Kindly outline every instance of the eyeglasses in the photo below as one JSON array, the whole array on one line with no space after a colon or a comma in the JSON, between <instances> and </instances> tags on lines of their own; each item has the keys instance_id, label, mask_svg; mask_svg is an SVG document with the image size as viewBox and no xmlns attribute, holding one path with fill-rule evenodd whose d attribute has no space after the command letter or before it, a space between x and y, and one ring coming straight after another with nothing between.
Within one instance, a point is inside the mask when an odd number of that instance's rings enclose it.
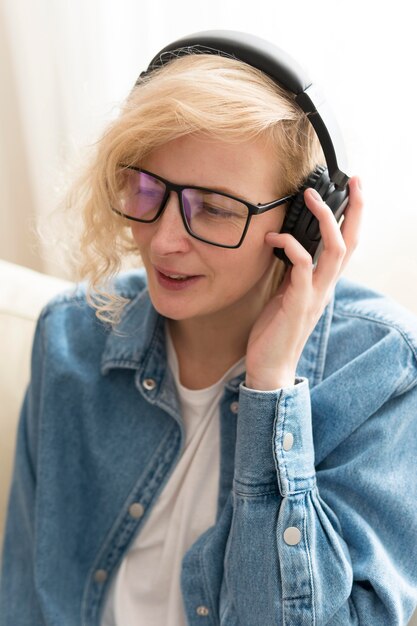
<instances>
[{"instance_id":1,"label":"eyeglasses","mask_svg":"<svg viewBox=\"0 0 417 626\"><path fill-rule=\"evenodd\" d=\"M289 195L265 204L253 204L229 194L197 186L176 184L146 170L132 166L120 166L120 183L117 207L113 207L113 211L130 220L145 223L155 222L164 211L171 191L177 192L181 215L185 229L190 235L199 240L219 247L236 248L241 245L246 234L252 216L261 214L287 202L296 196Z\"/></svg>"}]
</instances>

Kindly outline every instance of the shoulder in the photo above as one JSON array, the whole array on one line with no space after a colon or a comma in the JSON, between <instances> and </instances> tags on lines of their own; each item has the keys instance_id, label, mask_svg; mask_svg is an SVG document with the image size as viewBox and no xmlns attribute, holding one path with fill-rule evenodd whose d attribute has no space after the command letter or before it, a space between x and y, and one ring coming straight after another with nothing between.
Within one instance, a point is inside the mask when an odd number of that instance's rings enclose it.
<instances>
[{"instance_id":1,"label":"shoulder","mask_svg":"<svg viewBox=\"0 0 417 626\"><path fill-rule=\"evenodd\" d=\"M361 327L366 335L364 328L368 327L370 331L384 335L388 333L398 335L406 344L417 360L417 316L388 296L364 285L346 278L341 278L338 283L335 291L334 308L334 318L342 318L345 324L350 323Z\"/></svg>"},{"instance_id":2,"label":"shoulder","mask_svg":"<svg viewBox=\"0 0 417 626\"><path fill-rule=\"evenodd\" d=\"M86 283L81 283L55 296L44 306L39 317L36 330L34 348L41 346L45 349L50 347L53 352L68 351L70 340L72 349L85 350L91 350L94 346L100 351L111 329L110 324L99 320L94 309L88 301L88 289ZM121 273L113 280L111 285L112 293L132 301L147 288L147 278L144 268Z\"/></svg>"},{"instance_id":3,"label":"shoulder","mask_svg":"<svg viewBox=\"0 0 417 626\"><path fill-rule=\"evenodd\" d=\"M417 345L417 316L412 312L385 294L354 281L343 277L338 283L335 291L334 312L343 316L365 320L377 325L385 325L396 329L410 345L410 348L416 351Z\"/></svg>"},{"instance_id":4,"label":"shoulder","mask_svg":"<svg viewBox=\"0 0 417 626\"><path fill-rule=\"evenodd\" d=\"M73 287L66 290L53 297L44 307L41 312L40 318L47 318L58 314L62 312L79 317L84 313L88 313L95 317L95 309L88 303L87 294L88 290L87 283L83 282L77 284ZM118 296L131 300L141 293L147 286L147 279L144 267L120 273L111 284L112 293Z\"/></svg>"},{"instance_id":5,"label":"shoulder","mask_svg":"<svg viewBox=\"0 0 417 626\"><path fill-rule=\"evenodd\" d=\"M378 291L346 278L342 278L338 281L335 292L333 313L328 340L329 368L342 367L354 361L360 370L361 365L366 365L369 375L372 368L383 378L388 375L396 376L398 387L406 388L417 382L417 316L388 296Z\"/></svg>"}]
</instances>

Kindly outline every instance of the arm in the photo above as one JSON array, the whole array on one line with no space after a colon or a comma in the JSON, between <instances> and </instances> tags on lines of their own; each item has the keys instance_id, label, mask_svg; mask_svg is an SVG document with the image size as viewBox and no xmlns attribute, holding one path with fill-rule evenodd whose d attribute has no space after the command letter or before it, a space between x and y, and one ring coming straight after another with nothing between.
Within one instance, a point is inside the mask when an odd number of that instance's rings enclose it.
<instances>
[{"instance_id":1,"label":"arm","mask_svg":"<svg viewBox=\"0 0 417 626\"><path fill-rule=\"evenodd\" d=\"M316 268L306 250L289 234L267 233L265 242L283 248L294 265L288 270L278 291L267 304L252 328L248 343L246 387L241 386L233 497L233 517L225 558L225 572L221 597L221 623L228 624L227 613L238 616L238 625L283 624L400 626L409 618L416 601L416 571L410 551L417 528L415 512L416 481L407 481L416 451L416 392L410 389L416 378L415 363L398 373L399 381L375 377L378 365L384 370L385 351L382 361L366 360L366 367L350 369L358 399L348 397L349 382L344 371L315 386L310 397L307 379L295 379L296 367L306 341L329 300L329 295L355 247L361 218L362 200L357 178L351 179L349 204L341 231L328 206L308 190L304 194L307 205L319 221L324 247ZM319 422L332 433L318 432L315 448L319 450L318 458L314 458L312 424ZM294 435L294 445L290 447L283 436L289 431ZM399 423L395 437L386 425ZM370 410L367 400L370 391L376 400ZM403 379L407 368L408 392ZM339 428L339 437L336 444L333 434ZM403 520L407 520L407 528L403 531Z\"/></svg>"},{"instance_id":2,"label":"arm","mask_svg":"<svg viewBox=\"0 0 417 626\"><path fill-rule=\"evenodd\" d=\"M352 625L399 626L407 623L417 602L417 574L414 550L417 522L415 507L417 496L416 481L409 478L417 450L417 386L391 398L355 430L315 468L308 381L297 378L295 386L268 392L260 392L241 386L233 497L233 519L225 556L221 609L221 623L237 623L241 626L268 624L348 626ZM283 444L285 432L293 432L295 444L286 451ZM313 406L320 410L319 390L319 386L313 390ZM386 424L399 424L394 433Z\"/></svg>"}]
</instances>

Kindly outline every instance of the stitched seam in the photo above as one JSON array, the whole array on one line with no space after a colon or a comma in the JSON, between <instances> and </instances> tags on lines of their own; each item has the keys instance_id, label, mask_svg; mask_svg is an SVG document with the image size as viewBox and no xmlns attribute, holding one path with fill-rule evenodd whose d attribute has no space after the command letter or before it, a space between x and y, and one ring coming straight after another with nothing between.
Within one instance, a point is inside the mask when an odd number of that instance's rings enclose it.
<instances>
[{"instance_id":1,"label":"stitched seam","mask_svg":"<svg viewBox=\"0 0 417 626\"><path fill-rule=\"evenodd\" d=\"M256 494L243 492L238 490L234 489L234 494L237 496L248 499L254 499L256 498L270 495L271 496L277 496L277 491L276 489L274 490L257 493Z\"/></svg>"},{"instance_id":2,"label":"stitched seam","mask_svg":"<svg viewBox=\"0 0 417 626\"><path fill-rule=\"evenodd\" d=\"M315 592L313 572L312 565L311 552L311 548L309 542L307 528L307 513L306 515L307 508L307 504L306 500L308 496L307 497L307 493L304 497L304 517L303 521L304 533L306 544L306 549L310 580L311 590L311 603L313 622L312 626L316 625L315 597Z\"/></svg>"},{"instance_id":3,"label":"stitched seam","mask_svg":"<svg viewBox=\"0 0 417 626\"><path fill-rule=\"evenodd\" d=\"M359 313L352 312L348 312L341 310L335 310L335 314L337 312L338 315L346 317L353 318L365 319L365 320L395 329L404 339L412 352L416 362L417 367L417 350L405 330L395 323L395 322L382 319L368 315Z\"/></svg>"},{"instance_id":4,"label":"stitched seam","mask_svg":"<svg viewBox=\"0 0 417 626\"><path fill-rule=\"evenodd\" d=\"M278 487L280 494L282 494L283 488L279 467L278 455L277 455L275 447L275 443L277 436L277 432L279 417L279 409L280 403L283 393L282 389L278 398L275 413L273 426L272 447L272 451L276 473L278 483Z\"/></svg>"},{"instance_id":5,"label":"stitched seam","mask_svg":"<svg viewBox=\"0 0 417 626\"><path fill-rule=\"evenodd\" d=\"M200 549L199 559L200 569L202 573L202 577L204 589L206 594L209 599L210 604L215 615L217 609L220 620L220 615L219 606L217 606L213 595L211 589L210 580L210 576L206 570L204 561L203 550L209 539L207 535ZM215 618L212 614L211 616L213 618ZM211 621L213 622L212 618Z\"/></svg>"},{"instance_id":6,"label":"stitched seam","mask_svg":"<svg viewBox=\"0 0 417 626\"><path fill-rule=\"evenodd\" d=\"M287 413L287 401L288 397L285 393L284 396L284 404L283 413L282 428L281 437L282 437L285 430L286 421ZM290 481L288 475L287 464L285 460L284 456L282 453L282 439L281 444L281 451L280 449L281 456L283 460L284 470L286 483L288 492L290 489Z\"/></svg>"},{"instance_id":7,"label":"stitched seam","mask_svg":"<svg viewBox=\"0 0 417 626\"><path fill-rule=\"evenodd\" d=\"M323 378L325 359L326 355L325 354L325 341L327 337L327 327L324 323L325 320L323 320L320 326L319 334L317 340L317 344L315 364L313 371L314 375L313 386L321 382Z\"/></svg>"}]
</instances>

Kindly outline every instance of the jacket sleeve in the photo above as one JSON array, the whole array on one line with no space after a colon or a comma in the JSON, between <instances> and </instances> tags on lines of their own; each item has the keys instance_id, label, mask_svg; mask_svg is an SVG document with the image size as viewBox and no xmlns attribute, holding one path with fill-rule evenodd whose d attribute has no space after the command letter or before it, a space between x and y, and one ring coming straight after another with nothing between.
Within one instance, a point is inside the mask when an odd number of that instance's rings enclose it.
<instances>
[{"instance_id":1,"label":"jacket sleeve","mask_svg":"<svg viewBox=\"0 0 417 626\"><path fill-rule=\"evenodd\" d=\"M390 398L373 414L369 416L315 467L309 382L306 378L297 378L295 386L269 392L260 392L241 385L233 494L233 518L226 548L221 596L221 624L311 626L338 626L359 625L398 626L407 624L417 603L417 572L415 542L417 531L415 461L417 454L417 384Z\"/></svg>"},{"instance_id":2,"label":"jacket sleeve","mask_svg":"<svg viewBox=\"0 0 417 626\"><path fill-rule=\"evenodd\" d=\"M2 553L2 563L0 585L0 626L43 626L45 623L43 619L35 588L35 570L36 502L36 453L38 434L37 419L41 394L42 380L42 342L40 326L38 322L32 350L32 377L22 406L18 428L13 474L9 497L6 525Z\"/></svg>"}]
</instances>

